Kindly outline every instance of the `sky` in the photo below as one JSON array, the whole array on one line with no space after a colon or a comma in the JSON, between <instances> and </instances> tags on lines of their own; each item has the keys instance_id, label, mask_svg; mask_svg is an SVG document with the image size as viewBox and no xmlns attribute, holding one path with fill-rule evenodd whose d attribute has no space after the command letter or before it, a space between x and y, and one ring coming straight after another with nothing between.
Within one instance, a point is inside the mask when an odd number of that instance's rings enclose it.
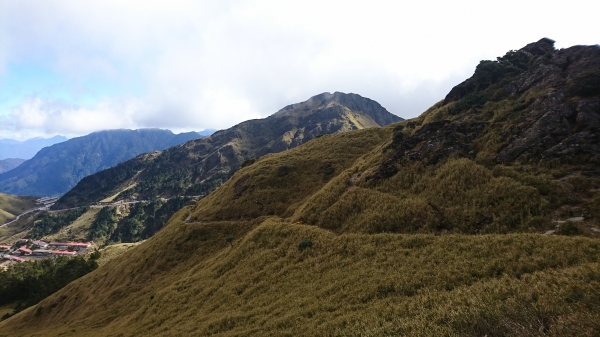
<instances>
[{"instance_id":1,"label":"sky","mask_svg":"<svg viewBox=\"0 0 600 337\"><path fill-rule=\"evenodd\" d=\"M555 40L557 48L600 43L597 15L600 5L598 1L511 1L456 0L452 1L353 1L313 0L291 1L250 0L230 1L160 1L0 0L0 138L24 139L60 135L73 137L104 129L156 127L170 129L176 132L227 128L248 119L267 117L287 105L303 101L322 92L352 92L377 101L390 112L405 118L415 117L444 97L451 88L470 76L481 59L492 59L545 37Z\"/></svg>"}]
</instances>

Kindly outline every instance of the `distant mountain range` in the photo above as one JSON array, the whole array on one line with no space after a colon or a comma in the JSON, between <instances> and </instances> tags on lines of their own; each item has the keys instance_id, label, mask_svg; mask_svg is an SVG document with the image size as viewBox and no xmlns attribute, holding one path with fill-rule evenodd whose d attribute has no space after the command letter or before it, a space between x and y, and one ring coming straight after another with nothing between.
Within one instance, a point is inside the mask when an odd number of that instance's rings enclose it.
<instances>
[{"instance_id":1,"label":"distant mountain range","mask_svg":"<svg viewBox=\"0 0 600 337\"><path fill-rule=\"evenodd\" d=\"M34 138L23 141L19 141L12 139L0 139L0 160L11 158L28 159L34 157L37 152L43 148L49 146L68 140L63 136L56 136L47 139L43 138Z\"/></svg>"},{"instance_id":2,"label":"distant mountain range","mask_svg":"<svg viewBox=\"0 0 600 337\"><path fill-rule=\"evenodd\" d=\"M15 168L25 161L25 159L11 158L7 158L9 159L4 159L0 160L0 174L11 170Z\"/></svg>"},{"instance_id":3,"label":"distant mountain range","mask_svg":"<svg viewBox=\"0 0 600 337\"><path fill-rule=\"evenodd\" d=\"M8 194L47 196L61 195L73 187L84 177L115 165L143 153L165 149L200 137L199 133L193 132L174 134L170 130L152 129L141 129L139 130L114 130L95 132L86 136L74 138L42 149L33 158L26 161L13 170L0 174L0 191Z\"/></svg>"},{"instance_id":4,"label":"distant mountain range","mask_svg":"<svg viewBox=\"0 0 600 337\"><path fill-rule=\"evenodd\" d=\"M317 95L304 102L287 106L268 118L251 120L239 124L228 129L219 131L208 137L192 141L180 146L171 148L161 153L145 154L84 179L74 188L63 196L55 206L57 208L88 204L119 193L115 200L129 198L143 199L181 195L200 195L207 194L229 178L231 174L245 163L267 154L280 152L297 146L325 134L333 134L353 130L382 126L404 120L390 113L377 102L357 95L337 92Z\"/></svg>"}]
</instances>

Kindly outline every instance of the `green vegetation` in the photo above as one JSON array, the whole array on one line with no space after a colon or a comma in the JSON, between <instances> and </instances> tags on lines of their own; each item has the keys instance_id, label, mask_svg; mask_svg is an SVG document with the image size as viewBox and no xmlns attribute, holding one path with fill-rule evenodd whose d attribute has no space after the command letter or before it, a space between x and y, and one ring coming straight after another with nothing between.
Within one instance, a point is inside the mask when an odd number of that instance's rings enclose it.
<instances>
[{"instance_id":1,"label":"green vegetation","mask_svg":"<svg viewBox=\"0 0 600 337\"><path fill-rule=\"evenodd\" d=\"M25 162L13 170L0 174L0 184L2 188L2 192L23 195L33 195L46 196L63 194L72 188L83 178L89 175L105 169L144 153L165 149L199 137L195 132L184 133L177 135L168 130L152 129L142 129L138 130L114 130L95 132L86 136L74 138L58 144L42 149L31 159Z\"/></svg>"},{"instance_id":2,"label":"green vegetation","mask_svg":"<svg viewBox=\"0 0 600 337\"><path fill-rule=\"evenodd\" d=\"M301 241L298 246L299 251L303 251L307 249L312 247L313 243L312 244L312 240L308 239L305 239Z\"/></svg>"},{"instance_id":3,"label":"green vegetation","mask_svg":"<svg viewBox=\"0 0 600 337\"><path fill-rule=\"evenodd\" d=\"M10 266L6 271L0 270L0 305L5 305L11 303L17 303L13 313L16 313L26 308L35 304L68 284L74 280L92 271L98 267L97 261L101 254L95 251L87 260L80 256L71 258L65 257L59 257L52 259L45 259L37 261L24 262ZM10 314L5 314L2 319L10 318Z\"/></svg>"},{"instance_id":4,"label":"green vegetation","mask_svg":"<svg viewBox=\"0 0 600 337\"><path fill-rule=\"evenodd\" d=\"M57 233L62 229L72 223L89 210L89 207L82 207L77 209L54 213L42 212L34 222L34 226L29 232L28 236L33 239L40 239L45 236Z\"/></svg>"},{"instance_id":5,"label":"green vegetation","mask_svg":"<svg viewBox=\"0 0 600 337\"><path fill-rule=\"evenodd\" d=\"M89 234L89 240L95 240L99 238L109 237L114 231L117 227L117 222L116 209L113 207L107 207L109 206L103 208L97 213L96 217L90 227Z\"/></svg>"},{"instance_id":6,"label":"green vegetation","mask_svg":"<svg viewBox=\"0 0 600 337\"><path fill-rule=\"evenodd\" d=\"M65 242L71 241L78 242L82 242L88 240L89 229L91 225L95 219L97 214L102 208L98 208L92 207L88 211L57 233L43 237L43 241L50 242L54 241Z\"/></svg>"},{"instance_id":7,"label":"green vegetation","mask_svg":"<svg viewBox=\"0 0 600 337\"><path fill-rule=\"evenodd\" d=\"M142 202L128 206L128 213L122 214L117 214L117 208L113 206L103 207L96 215L89 229L88 240L103 241L105 245L123 242L135 242L146 239L152 236L164 226L173 214L185 206L192 199L180 197L178 198L172 198L166 201L160 199L150 202Z\"/></svg>"}]
</instances>

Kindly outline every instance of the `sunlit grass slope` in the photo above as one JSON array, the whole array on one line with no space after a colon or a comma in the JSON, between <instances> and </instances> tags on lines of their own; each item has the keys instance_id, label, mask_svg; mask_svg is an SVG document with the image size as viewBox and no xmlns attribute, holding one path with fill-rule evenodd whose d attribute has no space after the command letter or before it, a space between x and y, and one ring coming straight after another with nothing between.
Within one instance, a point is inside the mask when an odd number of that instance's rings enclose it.
<instances>
[{"instance_id":1,"label":"sunlit grass slope","mask_svg":"<svg viewBox=\"0 0 600 337\"><path fill-rule=\"evenodd\" d=\"M485 166L469 159L451 159L432 166L406 165L404 173L383 183L374 184L363 178L384 158L393 126L322 137L285 152L265 157L237 172L232 179L196 205L180 210L160 233L28 310L0 324L0 336L31 335L63 336L204 335L244 336L351 335L381 336L394 335L541 335L594 335L599 333L600 242L593 238L520 234L490 234L476 236L450 233L497 233L534 231L546 225L554 181L550 177L529 174L518 167ZM480 214L493 214L492 222L481 228L469 219ZM298 243L309 238L314 245L301 253Z\"/></svg>"},{"instance_id":2,"label":"sunlit grass slope","mask_svg":"<svg viewBox=\"0 0 600 337\"><path fill-rule=\"evenodd\" d=\"M201 221L208 220L230 220L249 219L264 215L290 216L304 203L305 199L323 187L326 183L352 166L355 161L387 141L391 135L391 128L372 128L335 135L325 135L293 149L277 154L266 155L255 163L238 171L227 183L211 194L196 206L193 219Z\"/></svg>"},{"instance_id":3,"label":"sunlit grass slope","mask_svg":"<svg viewBox=\"0 0 600 337\"><path fill-rule=\"evenodd\" d=\"M35 203L36 197L32 197L11 195L0 193L0 224L2 224L9 220L14 219L18 215L22 213L27 210L35 207Z\"/></svg>"},{"instance_id":4,"label":"sunlit grass slope","mask_svg":"<svg viewBox=\"0 0 600 337\"><path fill-rule=\"evenodd\" d=\"M100 210L100 208L90 208L87 212L83 214L72 223L69 225L61 229L60 232L43 237L42 239L49 242L54 241L77 241L82 242L88 239L89 228L93 222L97 214Z\"/></svg>"},{"instance_id":5,"label":"sunlit grass slope","mask_svg":"<svg viewBox=\"0 0 600 337\"><path fill-rule=\"evenodd\" d=\"M530 174L518 167L486 166L469 159L451 158L433 166L406 165L403 172L383 183L373 183L364 178L387 156L383 149L389 142L393 126L321 137L292 150L267 156L238 171L233 178L195 206L181 209L160 233L26 311L0 324L0 336L33 335L41 332L47 336L222 335L227 336L368 335L540 335L590 335L599 334L600 242L593 238L515 234L463 235L467 233L518 233L536 231L551 224L548 219L555 181L547 176ZM314 245L300 253L299 242L309 238ZM486 214L494 216L482 226L473 219Z\"/></svg>"},{"instance_id":6,"label":"sunlit grass slope","mask_svg":"<svg viewBox=\"0 0 600 337\"><path fill-rule=\"evenodd\" d=\"M16 317L0 324L0 336L31 335L42 332L46 336L122 336L145 335L178 336L201 335L244 336L310 336L457 335L594 335L600 332L600 264L600 243L593 239L531 235L435 236L431 235L353 234L338 235L312 226L296 225L274 218L249 222L221 222L186 224L179 220L172 221L169 227L122 258L113 260L97 271L74 282L70 286ZM298 245L304 239L312 240L312 247L300 252ZM230 246L225 239L231 236L238 238ZM179 212L179 219L185 218L185 212Z\"/></svg>"}]
</instances>

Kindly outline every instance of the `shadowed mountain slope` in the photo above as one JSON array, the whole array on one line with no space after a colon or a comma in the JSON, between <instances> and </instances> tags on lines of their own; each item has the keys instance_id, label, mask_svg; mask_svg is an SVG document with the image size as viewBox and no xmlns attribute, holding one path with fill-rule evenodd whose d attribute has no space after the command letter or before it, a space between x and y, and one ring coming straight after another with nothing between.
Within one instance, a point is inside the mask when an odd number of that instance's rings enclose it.
<instances>
[{"instance_id":1,"label":"shadowed mountain slope","mask_svg":"<svg viewBox=\"0 0 600 337\"><path fill-rule=\"evenodd\" d=\"M287 106L268 118L246 121L226 130L219 131L206 138L198 139L162 152L140 156L110 169L86 178L59 200L55 208L69 207L98 201L119 193L115 200L130 198L145 199L178 195L204 195L215 189L246 161L261 157L269 153L281 152L297 146L322 135L381 126L402 120L389 112L375 101L353 94L347 94L336 92L317 95L304 102Z\"/></svg>"},{"instance_id":2,"label":"shadowed mountain slope","mask_svg":"<svg viewBox=\"0 0 600 337\"><path fill-rule=\"evenodd\" d=\"M198 138L199 134L192 132L176 135L169 130L151 129L142 129L138 130L112 130L96 132L85 136L71 139L42 149L31 159L23 163L16 168L0 175L0 191L7 193L22 195L55 196L63 194L74 186L84 177L115 165L143 153L158 150L162 150L188 140Z\"/></svg>"},{"instance_id":3,"label":"shadowed mountain slope","mask_svg":"<svg viewBox=\"0 0 600 337\"><path fill-rule=\"evenodd\" d=\"M25 161L24 159L13 158L10 158L6 159L0 160L0 173L3 173L11 170L15 168Z\"/></svg>"},{"instance_id":4,"label":"shadowed mountain slope","mask_svg":"<svg viewBox=\"0 0 600 337\"><path fill-rule=\"evenodd\" d=\"M0 324L0 335L97 336L185 335L256 336L600 336L600 243L597 229L600 217L600 176L593 160L598 154L586 133L600 111L577 108L600 98L594 83L600 57L600 46L581 46L556 51L546 38L494 61L482 61L465 90L433 106L420 117L388 126L323 136L284 152L269 154L238 170L226 183L194 206L183 207L157 235L37 304ZM503 157L510 145L523 140L540 144L525 149L526 156ZM548 134L539 126L544 118L566 125L564 133ZM519 83L536 83L521 92L511 90ZM570 61L560 68L551 65L563 55ZM556 149L566 149L560 157L545 155ZM556 117L569 108L574 109L564 118ZM572 221L553 222L576 216ZM542 139L528 139L531 134Z\"/></svg>"}]
</instances>

